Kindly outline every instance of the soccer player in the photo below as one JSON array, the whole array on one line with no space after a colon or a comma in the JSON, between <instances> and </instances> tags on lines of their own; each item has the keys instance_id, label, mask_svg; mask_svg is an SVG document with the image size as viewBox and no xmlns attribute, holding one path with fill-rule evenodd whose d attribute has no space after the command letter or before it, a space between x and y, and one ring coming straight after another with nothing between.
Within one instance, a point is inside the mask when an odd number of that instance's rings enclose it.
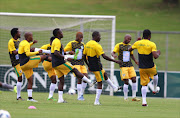
<instances>
[{"instance_id":1,"label":"soccer player","mask_svg":"<svg viewBox=\"0 0 180 118\"><path fill-rule=\"evenodd\" d=\"M142 106L147 106L146 98L147 90L147 86L150 81L149 76L152 80L153 78L154 89L153 93L155 94L159 92L157 89L158 80L158 76L156 66L153 61L153 56L156 60L158 58L160 54L160 50L157 51L156 46L156 44L154 42L150 41L151 37L151 31L149 29L145 29L143 32L143 39L135 42L129 49L129 51L133 51L131 50L136 49L138 50L139 62L139 69L141 82L142 88L141 87L142 99Z\"/></svg>"},{"instance_id":2,"label":"soccer player","mask_svg":"<svg viewBox=\"0 0 180 118\"><path fill-rule=\"evenodd\" d=\"M53 30L53 34L56 38L53 40L51 48L52 64L52 66L55 70L56 74L58 77L60 81L58 85L58 94L59 96L58 103L64 103L67 101L64 101L63 96L64 77L65 74L66 76L69 72L73 72L76 76L76 77L81 79L89 84L89 86L93 86L94 84L94 83L81 73L69 63L64 60L63 47L61 43L61 39L63 38L63 34L61 30L58 28L57 28Z\"/></svg>"},{"instance_id":3,"label":"soccer player","mask_svg":"<svg viewBox=\"0 0 180 118\"><path fill-rule=\"evenodd\" d=\"M18 87L14 86L4 83L0 82L0 87L3 88L13 90L16 94L17 92L17 88Z\"/></svg>"},{"instance_id":4,"label":"soccer player","mask_svg":"<svg viewBox=\"0 0 180 118\"><path fill-rule=\"evenodd\" d=\"M84 56L84 60L89 68L89 70L93 72L95 75L97 82L96 98L95 99L94 105L101 105L99 101L100 96L102 91L102 81L104 80L114 89L114 93L123 87L118 87L114 85L110 79L109 79L107 74L103 68L100 59L101 54L103 58L109 61L112 61L119 64L123 63L119 60L115 60L110 58L111 57L106 56L101 45L97 42L100 42L101 38L101 36L99 32L98 31L94 31L92 34L92 40L86 43L85 48L83 52Z\"/></svg>"},{"instance_id":5,"label":"soccer player","mask_svg":"<svg viewBox=\"0 0 180 118\"><path fill-rule=\"evenodd\" d=\"M77 68L79 72L83 73L86 77L88 77L87 70L84 64L83 56L84 44L83 42L82 44L83 34L82 32L77 32L76 35L76 39L68 43L64 49L64 52L70 51L72 54L77 51L79 51L77 58L77 60L71 60L71 64L76 68ZM87 85L87 83L83 81L82 80L82 84L81 85L81 80L82 79L78 78L77 87L78 94L78 98L76 99L80 100L84 100L83 94L85 89Z\"/></svg>"},{"instance_id":6,"label":"soccer player","mask_svg":"<svg viewBox=\"0 0 180 118\"><path fill-rule=\"evenodd\" d=\"M19 41L20 35L20 30L19 32L18 28L14 28L11 30L11 34L12 38L9 40L8 45L8 49L11 61L11 63L15 70L15 72L18 78L17 83L17 100L24 100L21 98L21 94L22 78L22 71L20 67L20 65L18 51L20 40ZM31 45L37 42L36 40L32 43L31 44Z\"/></svg>"},{"instance_id":7,"label":"soccer player","mask_svg":"<svg viewBox=\"0 0 180 118\"><path fill-rule=\"evenodd\" d=\"M39 63L44 60L46 60L51 61L51 57L46 56L48 55L43 55L32 57L29 56L33 56L37 54L41 54L42 52L42 50L41 50L34 52L30 52L30 44L29 42L33 41L33 36L31 32L26 32L24 36L25 38L25 40L21 41L19 45L19 49L18 51L20 62L20 64L21 68L25 75L28 80L27 90L28 94L28 98L27 101L37 102L39 101L34 100L32 97L32 93L33 77L33 68L37 68Z\"/></svg>"},{"instance_id":8,"label":"soccer player","mask_svg":"<svg viewBox=\"0 0 180 118\"><path fill-rule=\"evenodd\" d=\"M48 75L51 80L51 82L49 90L49 95L48 100L52 100L55 101L57 100L53 98L54 90L55 92L56 82L57 82L56 79L56 75L54 69L52 67L52 62L51 62L44 60L42 64L44 68L44 69L48 74ZM56 37L51 37L50 39L50 43L42 46L40 49L49 50L51 50L51 46L52 42L55 38Z\"/></svg>"},{"instance_id":9,"label":"soccer player","mask_svg":"<svg viewBox=\"0 0 180 118\"><path fill-rule=\"evenodd\" d=\"M124 38L124 41L117 44L116 45L114 48L113 53L112 51L112 56L115 58L117 58L117 55L116 57L115 53L119 53L118 54L118 59L122 61L124 63L120 64L119 63L120 68L120 72L121 80L124 81L123 91L124 93L124 100L127 101L128 101L128 91L129 79L133 80L132 81L132 101L140 101L140 99L136 98L136 91L137 87L136 80L136 73L134 69L133 65L130 58L132 58L135 62L137 65L138 63L135 58L133 54L133 51L128 51L128 48L132 45L130 44L129 44L131 40L131 35L127 34L126 34Z\"/></svg>"}]
</instances>

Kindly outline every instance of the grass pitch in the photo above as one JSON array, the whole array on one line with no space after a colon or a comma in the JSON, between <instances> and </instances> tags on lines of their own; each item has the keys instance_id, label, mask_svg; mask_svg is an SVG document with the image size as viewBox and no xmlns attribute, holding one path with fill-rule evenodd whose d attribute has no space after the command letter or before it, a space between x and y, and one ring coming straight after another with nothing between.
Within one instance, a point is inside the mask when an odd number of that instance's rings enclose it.
<instances>
[{"instance_id":1,"label":"grass pitch","mask_svg":"<svg viewBox=\"0 0 180 118\"><path fill-rule=\"evenodd\" d=\"M122 97L103 95L102 94L100 98L101 106L95 106L93 105L95 97L95 94L88 94L84 95L85 99L85 101L77 101L77 95L70 95L64 94L64 99L69 103L58 104L57 101L47 101L48 93L45 93L33 92L33 97L40 102L36 103L24 101L19 101L15 100L16 96L14 93L7 91L2 91L0 94L0 109L3 109L9 111L12 117L13 118L77 118L116 118L114 117L123 118L145 118L143 117L149 118L147 117L154 118L178 118L180 114L180 99L174 99L152 98L147 98L148 106L149 107L142 107L141 105L141 101L139 102L132 102L130 97L128 102L125 102ZM27 98L27 94L26 92L22 92L22 97L26 99ZM28 109L29 106L34 106L38 109ZM57 93L55 93L53 98L58 98Z\"/></svg>"}]
</instances>

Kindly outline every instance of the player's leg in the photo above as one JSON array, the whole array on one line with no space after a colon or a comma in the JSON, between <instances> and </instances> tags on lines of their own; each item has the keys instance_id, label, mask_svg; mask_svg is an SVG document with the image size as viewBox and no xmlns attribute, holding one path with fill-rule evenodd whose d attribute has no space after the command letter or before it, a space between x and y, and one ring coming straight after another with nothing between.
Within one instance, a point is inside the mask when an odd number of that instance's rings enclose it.
<instances>
[{"instance_id":1,"label":"player's leg","mask_svg":"<svg viewBox=\"0 0 180 118\"><path fill-rule=\"evenodd\" d=\"M124 83L123 87L124 99L126 101L128 101L128 89L129 83L129 79L123 79Z\"/></svg>"},{"instance_id":2,"label":"player's leg","mask_svg":"<svg viewBox=\"0 0 180 118\"><path fill-rule=\"evenodd\" d=\"M48 100L52 100L55 101L57 100L53 98L54 90L55 92L56 82L56 75L53 75L49 78L51 79L51 83L49 89L49 93Z\"/></svg>"},{"instance_id":3,"label":"player's leg","mask_svg":"<svg viewBox=\"0 0 180 118\"><path fill-rule=\"evenodd\" d=\"M64 101L63 97L63 93L64 79L64 75L59 78L58 90L58 94L59 98L58 99L58 103L66 103L66 101Z\"/></svg>"},{"instance_id":4,"label":"player's leg","mask_svg":"<svg viewBox=\"0 0 180 118\"><path fill-rule=\"evenodd\" d=\"M141 90L142 96L142 106L147 106L146 98L147 92L147 84L148 84L150 80L149 81L149 77L146 71L146 69L139 69L141 82L140 82L142 86Z\"/></svg>"},{"instance_id":5,"label":"player's leg","mask_svg":"<svg viewBox=\"0 0 180 118\"><path fill-rule=\"evenodd\" d=\"M4 83L0 82L0 87L7 89L12 89L13 91L14 87L14 86Z\"/></svg>"},{"instance_id":6,"label":"player's leg","mask_svg":"<svg viewBox=\"0 0 180 118\"><path fill-rule=\"evenodd\" d=\"M89 86L93 86L95 84L93 82L84 75L81 73L75 68L74 68L70 71L73 72L76 76L76 77L81 79L89 84Z\"/></svg>"},{"instance_id":7,"label":"player's leg","mask_svg":"<svg viewBox=\"0 0 180 118\"><path fill-rule=\"evenodd\" d=\"M102 93L102 79L101 81L97 80L97 84L96 95L94 105L101 105L99 101L101 93Z\"/></svg>"},{"instance_id":8,"label":"player's leg","mask_svg":"<svg viewBox=\"0 0 180 118\"><path fill-rule=\"evenodd\" d=\"M153 95L154 94L155 94L159 92L158 88L157 90L158 80L158 74L154 75L153 83L154 87Z\"/></svg>"},{"instance_id":9,"label":"player's leg","mask_svg":"<svg viewBox=\"0 0 180 118\"><path fill-rule=\"evenodd\" d=\"M18 78L17 85L16 83L17 89L17 100L23 100L21 97L21 93L22 79L22 69L20 68L20 64L19 64L14 67L16 74Z\"/></svg>"},{"instance_id":10,"label":"player's leg","mask_svg":"<svg viewBox=\"0 0 180 118\"><path fill-rule=\"evenodd\" d=\"M81 95L83 95L85 90L87 86L87 82L83 81L82 80L82 84ZM88 74L86 73L82 73L87 77L88 77Z\"/></svg>"},{"instance_id":11,"label":"player's leg","mask_svg":"<svg viewBox=\"0 0 180 118\"><path fill-rule=\"evenodd\" d=\"M129 67L128 71L129 75L130 79L131 77L132 83L132 101L140 101L140 99L136 98L137 82L136 84L136 73L134 69L134 67Z\"/></svg>"}]
</instances>

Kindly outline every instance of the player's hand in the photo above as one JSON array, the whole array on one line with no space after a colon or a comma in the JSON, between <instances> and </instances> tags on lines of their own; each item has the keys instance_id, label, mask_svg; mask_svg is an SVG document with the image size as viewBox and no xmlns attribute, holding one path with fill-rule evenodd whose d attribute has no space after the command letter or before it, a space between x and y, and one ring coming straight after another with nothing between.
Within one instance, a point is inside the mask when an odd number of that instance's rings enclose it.
<instances>
[{"instance_id":1,"label":"player's hand","mask_svg":"<svg viewBox=\"0 0 180 118\"><path fill-rule=\"evenodd\" d=\"M67 58L67 61L71 62L73 59L69 58Z\"/></svg>"},{"instance_id":2,"label":"player's hand","mask_svg":"<svg viewBox=\"0 0 180 118\"><path fill-rule=\"evenodd\" d=\"M34 44L38 42L37 40L34 40L33 43Z\"/></svg>"},{"instance_id":3,"label":"player's hand","mask_svg":"<svg viewBox=\"0 0 180 118\"><path fill-rule=\"evenodd\" d=\"M139 62L137 61L134 62L138 65L139 65Z\"/></svg>"},{"instance_id":4,"label":"player's hand","mask_svg":"<svg viewBox=\"0 0 180 118\"><path fill-rule=\"evenodd\" d=\"M70 51L69 53L70 55L74 55L75 52L74 51Z\"/></svg>"},{"instance_id":5,"label":"player's hand","mask_svg":"<svg viewBox=\"0 0 180 118\"><path fill-rule=\"evenodd\" d=\"M30 49L30 52L34 52L35 50L34 46L33 48L32 46Z\"/></svg>"},{"instance_id":6,"label":"player's hand","mask_svg":"<svg viewBox=\"0 0 180 118\"><path fill-rule=\"evenodd\" d=\"M42 52L42 50L37 51L39 52L40 55Z\"/></svg>"},{"instance_id":7,"label":"player's hand","mask_svg":"<svg viewBox=\"0 0 180 118\"><path fill-rule=\"evenodd\" d=\"M157 52L160 56L161 53L159 49Z\"/></svg>"}]
</instances>

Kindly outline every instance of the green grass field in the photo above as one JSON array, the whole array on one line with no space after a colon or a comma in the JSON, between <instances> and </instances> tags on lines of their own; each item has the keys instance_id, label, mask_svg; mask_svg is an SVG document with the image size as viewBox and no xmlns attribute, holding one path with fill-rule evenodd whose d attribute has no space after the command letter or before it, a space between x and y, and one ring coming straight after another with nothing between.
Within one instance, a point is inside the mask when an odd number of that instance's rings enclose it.
<instances>
[{"instance_id":1,"label":"green grass field","mask_svg":"<svg viewBox=\"0 0 180 118\"><path fill-rule=\"evenodd\" d=\"M16 96L13 92L2 91L0 94L0 109L3 109L9 111L12 117L13 118L68 118L121 118L178 118L180 115L180 99L174 99L152 98L147 98L148 106L149 107L143 107L141 106L141 102L132 102L130 97L128 102L125 102L122 97L103 95L100 98L101 106L95 106L93 105L95 97L95 94L88 95L84 95L85 99L85 101L76 101L77 95L70 95L64 94L64 99L69 103L58 104L57 102L53 101L47 101L47 99L48 93L41 93L33 92L33 97L40 102L36 103L35 103L24 101L17 101L15 100ZM26 92L22 92L22 96L23 98L27 98L27 94ZM28 109L29 106L34 106L38 109ZM54 98L57 98L57 93L55 93Z\"/></svg>"}]
</instances>

